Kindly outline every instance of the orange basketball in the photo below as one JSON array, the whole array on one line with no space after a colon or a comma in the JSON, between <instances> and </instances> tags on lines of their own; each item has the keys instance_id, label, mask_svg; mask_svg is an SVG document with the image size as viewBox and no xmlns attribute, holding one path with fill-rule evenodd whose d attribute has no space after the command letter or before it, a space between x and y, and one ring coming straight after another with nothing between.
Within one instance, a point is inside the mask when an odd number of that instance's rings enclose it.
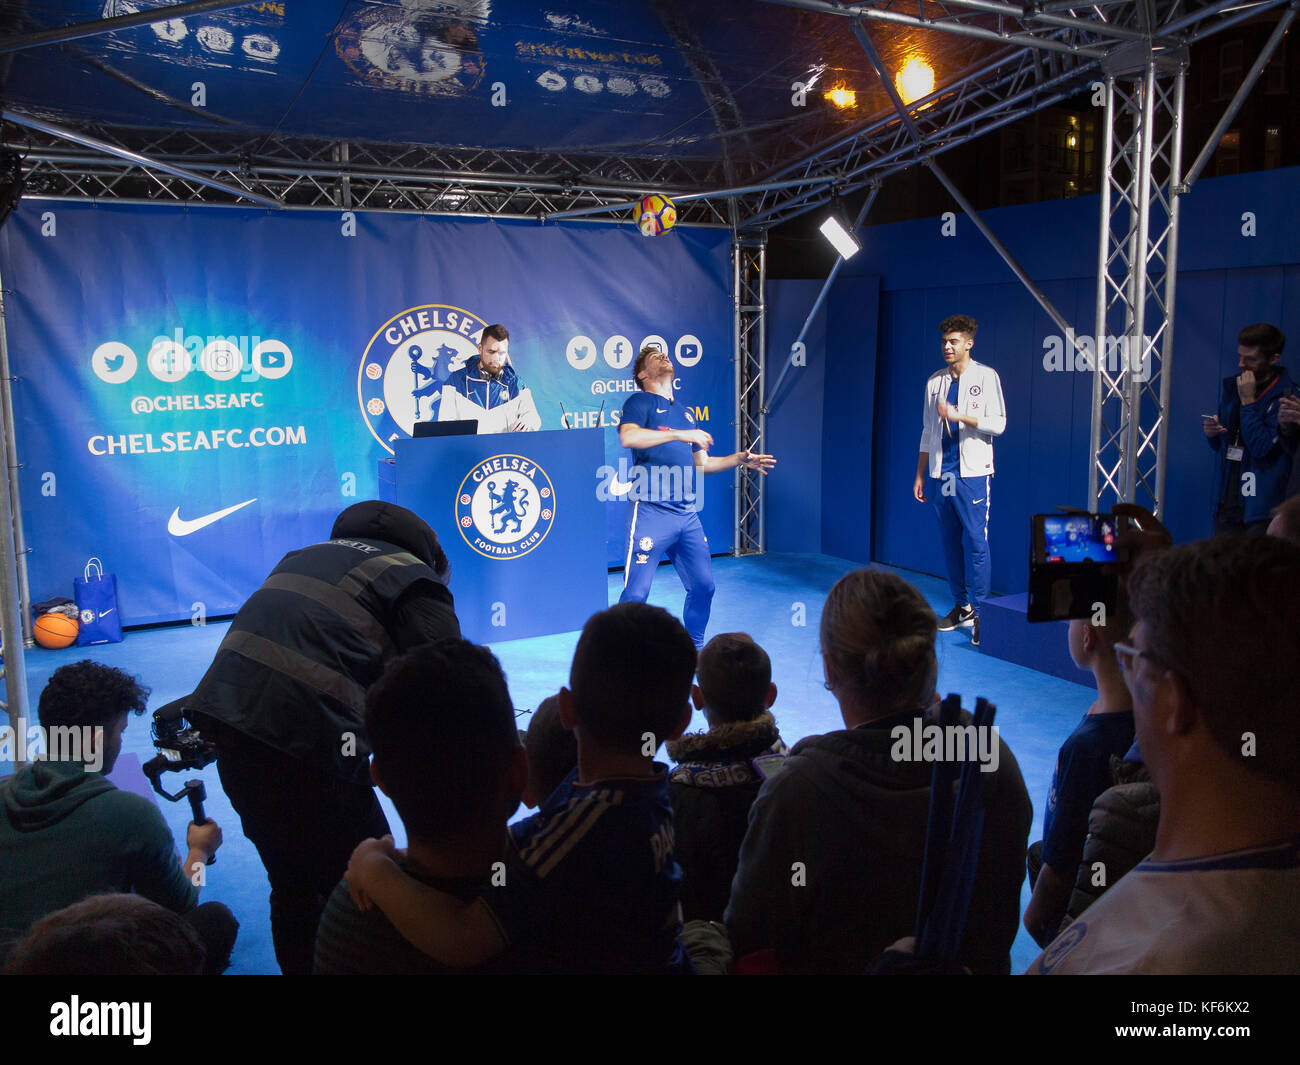
<instances>
[{"instance_id":1,"label":"orange basketball","mask_svg":"<svg viewBox=\"0 0 1300 1065\"><path fill-rule=\"evenodd\" d=\"M80 627L77 621L61 613L45 613L37 618L33 627L34 640L41 646L50 649L66 648L76 641Z\"/></svg>"}]
</instances>

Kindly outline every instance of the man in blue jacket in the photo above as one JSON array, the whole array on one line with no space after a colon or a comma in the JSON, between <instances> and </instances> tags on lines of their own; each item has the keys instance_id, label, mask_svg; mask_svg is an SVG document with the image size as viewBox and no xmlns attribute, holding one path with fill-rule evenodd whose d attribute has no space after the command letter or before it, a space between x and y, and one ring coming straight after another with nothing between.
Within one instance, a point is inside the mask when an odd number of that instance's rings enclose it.
<instances>
[{"instance_id":1,"label":"man in blue jacket","mask_svg":"<svg viewBox=\"0 0 1300 1065\"><path fill-rule=\"evenodd\" d=\"M1286 336L1273 324L1260 323L1244 327L1238 335L1239 376L1225 378L1222 397L1215 417L1203 417L1203 430L1210 445L1220 456L1214 519L1216 534L1226 532L1262 533L1269 523L1271 510L1283 501L1292 465L1294 445L1280 434L1278 414L1282 398L1292 393L1295 385L1279 362Z\"/></svg>"}]
</instances>

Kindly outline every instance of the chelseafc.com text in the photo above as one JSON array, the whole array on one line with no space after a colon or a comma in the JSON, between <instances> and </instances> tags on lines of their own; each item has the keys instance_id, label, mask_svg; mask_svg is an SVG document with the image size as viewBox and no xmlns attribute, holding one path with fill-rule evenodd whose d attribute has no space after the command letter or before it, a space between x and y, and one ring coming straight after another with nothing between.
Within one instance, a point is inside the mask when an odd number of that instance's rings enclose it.
<instances>
[{"instance_id":1,"label":"chelseafc.com text","mask_svg":"<svg viewBox=\"0 0 1300 1065\"><path fill-rule=\"evenodd\" d=\"M224 448L299 446L306 444L305 426L287 426L255 427L246 430L241 428L164 432L155 437L152 433L140 433L91 436L86 443L91 454L98 456L128 454L180 453Z\"/></svg>"}]
</instances>

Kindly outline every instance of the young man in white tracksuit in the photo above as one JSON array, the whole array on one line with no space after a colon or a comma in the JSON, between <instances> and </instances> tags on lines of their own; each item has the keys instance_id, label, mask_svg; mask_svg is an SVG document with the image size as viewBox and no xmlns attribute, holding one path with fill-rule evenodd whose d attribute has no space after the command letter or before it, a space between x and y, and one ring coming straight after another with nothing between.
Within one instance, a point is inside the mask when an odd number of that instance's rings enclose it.
<instances>
[{"instance_id":1,"label":"young man in white tracksuit","mask_svg":"<svg viewBox=\"0 0 1300 1065\"><path fill-rule=\"evenodd\" d=\"M990 564L987 532L993 464L992 438L1001 434L1006 426L1005 404L999 377L992 368L976 362L970 356L978 323L967 315L952 315L939 324L945 367L927 379L920 449L913 496L922 503L931 498L937 511L950 587L956 605L938 622L941 632L970 625L973 645L979 644L979 611L990 589ZM927 497L926 477L930 479Z\"/></svg>"}]
</instances>

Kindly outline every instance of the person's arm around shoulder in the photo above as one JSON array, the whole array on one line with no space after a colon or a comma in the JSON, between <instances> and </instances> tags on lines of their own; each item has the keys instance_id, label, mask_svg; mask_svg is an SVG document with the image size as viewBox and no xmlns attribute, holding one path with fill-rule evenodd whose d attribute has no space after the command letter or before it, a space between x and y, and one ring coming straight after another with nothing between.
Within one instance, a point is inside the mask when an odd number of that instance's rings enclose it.
<instances>
[{"instance_id":1,"label":"person's arm around shoulder","mask_svg":"<svg viewBox=\"0 0 1300 1065\"><path fill-rule=\"evenodd\" d=\"M355 849L345 875L354 902L362 911L377 906L402 936L418 949L441 964L456 968L470 968L482 965L501 952L507 944L485 900L479 898L464 902L407 876L396 864L392 836L379 840L366 840Z\"/></svg>"}]
</instances>

